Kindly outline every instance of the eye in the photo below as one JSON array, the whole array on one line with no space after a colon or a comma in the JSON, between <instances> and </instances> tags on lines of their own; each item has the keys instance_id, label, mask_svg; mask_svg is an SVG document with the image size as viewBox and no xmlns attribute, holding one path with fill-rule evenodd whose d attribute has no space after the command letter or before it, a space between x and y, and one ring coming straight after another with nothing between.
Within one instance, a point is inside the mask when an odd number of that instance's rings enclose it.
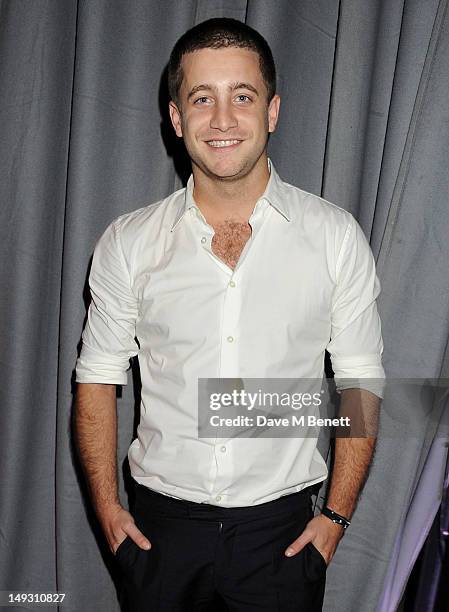
<instances>
[{"instance_id":1,"label":"eye","mask_svg":"<svg viewBox=\"0 0 449 612\"><path fill-rule=\"evenodd\" d=\"M237 96L237 99L245 98L249 101L251 101L251 98L248 96L244 94L241 94ZM246 100L241 100L244 101Z\"/></svg>"},{"instance_id":2,"label":"eye","mask_svg":"<svg viewBox=\"0 0 449 612\"><path fill-rule=\"evenodd\" d=\"M202 103L202 101L208 100L208 97L204 96L202 97L201 97L195 100L194 104L200 103L201 105Z\"/></svg>"}]
</instances>

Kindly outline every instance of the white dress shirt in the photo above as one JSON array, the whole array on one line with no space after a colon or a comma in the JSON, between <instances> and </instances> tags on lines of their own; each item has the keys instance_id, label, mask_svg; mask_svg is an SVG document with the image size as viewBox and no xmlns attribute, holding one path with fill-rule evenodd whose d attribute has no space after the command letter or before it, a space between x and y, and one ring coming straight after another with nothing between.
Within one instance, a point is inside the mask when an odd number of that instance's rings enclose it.
<instances>
[{"instance_id":1,"label":"white dress shirt","mask_svg":"<svg viewBox=\"0 0 449 612\"><path fill-rule=\"evenodd\" d=\"M300 490L327 478L327 466L317 448L317 438L237 438L226 440L197 437L198 378L323 378L325 348L330 352L337 387L344 388L343 378L366 379L361 386L381 395L375 381L385 376L381 361L383 348L380 322L375 301L380 289L373 256L362 230L350 212L282 181L269 159L270 178L249 219L252 231L234 271L213 253L211 243L214 232L193 200L193 174L185 187L164 199L124 215L110 224L96 245L89 280L92 298L84 331L82 350L76 365L76 380L80 383L126 384L130 357L138 355L142 385L140 425L128 453L132 478L149 488L174 497L228 507L257 505Z\"/></svg>"}]
</instances>

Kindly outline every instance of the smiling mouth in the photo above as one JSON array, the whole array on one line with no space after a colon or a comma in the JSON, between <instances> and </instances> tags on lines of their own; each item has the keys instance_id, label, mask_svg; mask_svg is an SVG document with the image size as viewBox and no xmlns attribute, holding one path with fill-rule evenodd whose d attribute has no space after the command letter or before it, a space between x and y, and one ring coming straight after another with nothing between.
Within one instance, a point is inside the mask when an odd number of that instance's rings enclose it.
<instances>
[{"instance_id":1,"label":"smiling mouth","mask_svg":"<svg viewBox=\"0 0 449 612\"><path fill-rule=\"evenodd\" d=\"M233 146L240 144L241 140L238 140L235 139L231 140L214 140L206 141L209 146L216 148L225 148Z\"/></svg>"}]
</instances>

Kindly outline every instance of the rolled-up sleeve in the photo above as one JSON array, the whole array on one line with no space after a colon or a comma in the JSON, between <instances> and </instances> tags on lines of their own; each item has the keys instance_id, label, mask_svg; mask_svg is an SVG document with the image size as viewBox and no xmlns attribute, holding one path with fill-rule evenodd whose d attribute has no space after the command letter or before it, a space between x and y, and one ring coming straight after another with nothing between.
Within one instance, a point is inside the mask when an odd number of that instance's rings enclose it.
<instances>
[{"instance_id":1,"label":"rolled-up sleeve","mask_svg":"<svg viewBox=\"0 0 449 612\"><path fill-rule=\"evenodd\" d=\"M82 336L82 346L80 355L76 363L76 381L80 383L101 383L126 385L130 358L138 353L138 347L135 338L135 329L138 310L137 300L133 294L129 272L121 246L119 220L115 220L106 230L97 243L94 252L89 279L91 298L86 324Z\"/></svg>"},{"instance_id":2,"label":"rolled-up sleeve","mask_svg":"<svg viewBox=\"0 0 449 612\"><path fill-rule=\"evenodd\" d=\"M376 299L380 292L380 283L376 274L374 258L367 240L357 221L351 215L337 259L336 268L337 281L333 296L331 318L331 339L327 348L331 356L337 390L355 387L366 389L383 398L385 383L385 374L382 364L383 343L381 333L381 324L376 303Z\"/></svg>"}]
</instances>

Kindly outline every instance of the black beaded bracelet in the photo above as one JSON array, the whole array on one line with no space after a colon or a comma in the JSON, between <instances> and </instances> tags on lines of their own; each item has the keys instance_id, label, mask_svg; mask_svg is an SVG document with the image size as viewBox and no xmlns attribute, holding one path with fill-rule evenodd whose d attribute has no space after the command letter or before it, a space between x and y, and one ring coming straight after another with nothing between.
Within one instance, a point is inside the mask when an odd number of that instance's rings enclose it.
<instances>
[{"instance_id":1,"label":"black beaded bracelet","mask_svg":"<svg viewBox=\"0 0 449 612\"><path fill-rule=\"evenodd\" d=\"M335 523L340 525L346 530L349 525L350 525L350 521L344 517L338 514L329 508L328 507L324 507L321 512L323 515L327 517Z\"/></svg>"}]
</instances>

